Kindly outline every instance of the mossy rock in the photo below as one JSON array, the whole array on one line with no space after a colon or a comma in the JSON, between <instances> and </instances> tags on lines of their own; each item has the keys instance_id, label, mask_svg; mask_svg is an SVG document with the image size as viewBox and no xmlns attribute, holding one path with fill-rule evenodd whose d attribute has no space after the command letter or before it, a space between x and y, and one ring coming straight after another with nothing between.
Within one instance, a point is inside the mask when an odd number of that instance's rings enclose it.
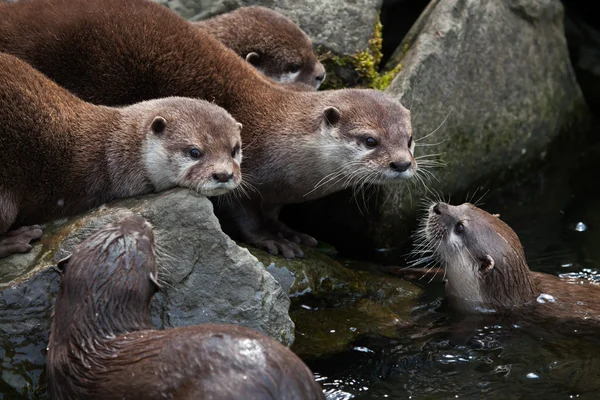
<instances>
[{"instance_id":1,"label":"mossy rock","mask_svg":"<svg viewBox=\"0 0 600 400\"><path fill-rule=\"evenodd\" d=\"M282 257L269 254L261 250L249 248L250 252L258 258L289 292L293 300L290 315L296 326L296 340L292 348L299 356L310 358L339 352L345 349L360 336L366 334L373 334L395 337L401 335L402 327L412 324L411 313L422 290L410 282L381 273L376 265L351 262L340 262L318 250L304 248L305 258L301 259L287 260Z\"/></svg>"},{"instance_id":2,"label":"mossy rock","mask_svg":"<svg viewBox=\"0 0 600 400\"><path fill-rule=\"evenodd\" d=\"M293 298L308 293L317 296L343 295L348 296L370 296L378 299L411 298L420 293L420 289L407 281L370 270L362 270L346 268L339 262L327 255L315 249L303 248L306 257L299 259L288 260L280 256L270 254L262 250L249 247L248 250L264 264L268 271L272 273L284 287L289 287L289 296ZM291 279L289 285L281 281L281 273L286 273Z\"/></svg>"},{"instance_id":3,"label":"mossy rock","mask_svg":"<svg viewBox=\"0 0 600 400\"><path fill-rule=\"evenodd\" d=\"M324 82L322 88L325 89L338 89L348 87L355 87L370 88L380 90L386 89L402 68L402 64L398 64L386 71L380 72L380 64L383 56L382 51L382 42L383 44L382 31L383 27L378 17L378 19L374 27L374 35L369 41L368 47L364 50L351 55L338 55L320 48L316 49L320 59L327 71L327 78Z\"/></svg>"}]
</instances>

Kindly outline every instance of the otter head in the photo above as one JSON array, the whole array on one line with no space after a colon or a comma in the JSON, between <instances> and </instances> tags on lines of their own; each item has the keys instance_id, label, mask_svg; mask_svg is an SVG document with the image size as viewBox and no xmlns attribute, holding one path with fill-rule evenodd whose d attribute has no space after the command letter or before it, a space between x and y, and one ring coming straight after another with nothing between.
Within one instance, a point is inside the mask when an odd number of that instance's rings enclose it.
<instances>
[{"instance_id":1,"label":"otter head","mask_svg":"<svg viewBox=\"0 0 600 400\"><path fill-rule=\"evenodd\" d=\"M323 167L326 173L338 172L349 179L344 179L346 186L362 182L381 184L389 183L412 177L415 173L417 166L413 153L415 144L413 139L410 112L398 102L380 92L372 90L335 90L328 96L326 105L322 109L319 146Z\"/></svg>"},{"instance_id":2,"label":"otter head","mask_svg":"<svg viewBox=\"0 0 600 400\"><path fill-rule=\"evenodd\" d=\"M145 163L149 178L157 191L176 186L188 187L206 196L214 196L223 194L237 187L241 180L241 124L237 122L222 108L202 100L179 98L162 99L161 107L156 107L146 122Z\"/></svg>"},{"instance_id":3,"label":"otter head","mask_svg":"<svg viewBox=\"0 0 600 400\"><path fill-rule=\"evenodd\" d=\"M71 256L58 262L58 266L63 269L63 276L55 307L55 315L60 315L54 321L63 333L70 332L74 335L91 329L104 337L152 327L149 309L151 298L158 289L155 250L155 242L152 226L141 217L133 215L106 226L78 245ZM87 329L76 329L85 325ZM85 336L84 341L91 340Z\"/></svg>"},{"instance_id":4,"label":"otter head","mask_svg":"<svg viewBox=\"0 0 600 400\"><path fill-rule=\"evenodd\" d=\"M535 292L529 270L526 263L523 247L514 231L497 216L492 215L469 203L456 206L443 203L437 203L430 206L425 225L425 237L430 248L445 265L448 277L446 289L447 294L460 309L467 311L487 311L519 306L535 299Z\"/></svg>"},{"instance_id":5,"label":"otter head","mask_svg":"<svg viewBox=\"0 0 600 400\"><path fill-rule=\"evenodd\" d=\"M314 53L311 40L292 20L281 14L263 7L252 6L241 8L235 12L244 13L251 23L245 23L246 28L259 28L261 35L256 35L256 29L250 35L250 40L244 48L237 50L247 61L269 78L282 83L293 83L296 89L317 90L325 78L326 73L324 67L319 61Z\"/></svg>"}]
</instances>

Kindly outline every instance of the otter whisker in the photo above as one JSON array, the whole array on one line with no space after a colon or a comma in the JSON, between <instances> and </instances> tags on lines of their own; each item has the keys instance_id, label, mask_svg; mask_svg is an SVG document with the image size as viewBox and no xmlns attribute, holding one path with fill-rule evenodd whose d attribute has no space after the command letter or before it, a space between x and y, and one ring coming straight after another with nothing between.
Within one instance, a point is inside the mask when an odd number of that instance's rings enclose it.
<instances>
[{"instance_id":1,"label":"otter whisker","mask_svg":"<svg viewBox=\"0 0 600 400\"><path fill-rule=\"evenodd\" d=\"M480 201L489 193L490 189L489 189L485 192L483 193L475 203L472 204L477 207L478 207L484 204Z\"/></svg>"},{"instance_id":2,"label":"otter whisker","mask_svg":"<svg viewBox=\"0 0 600 400\"><path fill-rule=\"evenodd\" d=\"M442 153L438 153L424 154L420 156L416 157L415 156L415 160L419 160L434 157L442 156L447 153L445 152L440 152Z\"/></svg>"},{"instance_id":3,"label":"otter whisker","mask_svg":"<svg viewBox=\"0 0 600 400\"><path fill-rule=\"evenodd\" d=\"M415 143L415 147L421 147L436 146L441 144L449 140L447 139L445 139L439 142L433 143Z\"/></svg>"},{"instance_id":4,"label":"otter whisker","mask_svg":"<svg viewBox=\"0 0 600 400\"><path fill-rule=\"evenodd\" d=\"M450 114L453 110L451 107L450 110L442 122L435 130L423 137L418 139L419 140L415 140L415 144L416 143L423 140L428 137L434 134L443 126Z\"/></svg>"},{"instance_id":5,"label":"otter whisker","mask_svg":"<svg viewBox=\"0 0 600 400\"><path fill-rule=\"evenodd\" d=\"M311 191L307 192L303 197L305 197L317 190L324 185L334 180L334 183L328 187L328 189L339 182L335 180L344 174L348 168L354 165L359 165L362 163L359 161L349 161L341 166L337 169L331 173L322 178L319 182L317 182Z\"/></svg>"}]
</instances>

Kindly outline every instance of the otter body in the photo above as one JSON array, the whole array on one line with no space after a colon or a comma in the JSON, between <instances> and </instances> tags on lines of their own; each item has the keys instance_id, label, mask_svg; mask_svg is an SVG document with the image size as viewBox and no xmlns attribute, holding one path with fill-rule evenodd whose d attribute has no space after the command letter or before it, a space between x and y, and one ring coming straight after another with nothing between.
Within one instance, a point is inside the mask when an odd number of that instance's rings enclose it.
<instances>
[{"instance_id":1,"label":"otter body","mask_svg":"<svg viewBox=\"0 0 600 400\"><path fill-rule=\"evenodd\" d=\"M153 330L150 313L150 300L158 289L154 238L151 226L142 217L132 216L104 228L79 245L69 260L61 263L65 269L55 304L47 358L47 378L50 397L55 400L72 399L170 399L261 400L274 399L298 400L325 399L322 391L306 365L291 351L274 340L251 329L233 325L201 325L162 330Z\"/></svg>"},{"instance_id":2,"label":"otter body","mask_svg":"<svg viewBox=\"0 0 600 400\"><path fill-rule=\"evenodd\" d=\"M221 194L236 187L241 178L239 168L241 154L232 158L232 149L240 146L240 126L224 109L203 101L173 97L143 102L120 109L93 105L77 98L16 57L0 52L0 101L2 105L0 145L3 153L0 164L0 236L11 228L76 214L115 199L129 197L177 186L189 187L206 195ZM0 257L30 250L28 230L18 230L0 239ZM198 151L207 155L203 159L194 158ZM36 236L42 236L37 227Z\"/></svg>"},{"instance_id":3,"label":"otter body","mask_svg":"<svg viewBox=\"0 0 600 400\"><path fill-rule=\"evenodd\" d=\"M293 21L282 14L264 7L256 6L248 6L202 21L194 22L195 26L212 35L247 61L269 78L282 83L293 83L298 89L317 90L325 78L325 69L313 52L311 40Z\"/></svg>"},{"instance_id":4,"label":"otter body","mask_svg":"<svg viewBox=\"0 0 600 400\"><path fill-rule=\"evenodd\" d=\"M243 125L244 171L255 190L248 190L249 198L222 203L216 210L226 232L237 239L289 258L303 255L298 243L316 245L315 239L294 231L278 221L279 208L284 204L317 198L356 184L395 182L412 176L416 170L410 113L399 103L382 93L374 90L348 90L313 92L287 90L269 80L222 43L162 6L146 0L43 0L25 1L2 5L0 24L0 49L21 57L63 86L82 98L97 104L124 105L145 100L175 95L210 100L225 108Z\"/></svg>"},{"instance_id":5,"label":"otter body","mask_svg":"<svg viewBox=\"0 0 600 400\"><path fill-rule=\"evenodd\" d=\"M575 284L552 275L530 271L526 262L523 248L518 237L510 227L496 216L490 214L468 203L457 206L440 203L431 206L423 226L425 242L422 246L431 250L445 265L447 297L454 308L467 313L519 313L534 320L547 319L561 319L581 322L587 324L600 324L600 287L592 284Z\"/></svg>"}]
</instances>

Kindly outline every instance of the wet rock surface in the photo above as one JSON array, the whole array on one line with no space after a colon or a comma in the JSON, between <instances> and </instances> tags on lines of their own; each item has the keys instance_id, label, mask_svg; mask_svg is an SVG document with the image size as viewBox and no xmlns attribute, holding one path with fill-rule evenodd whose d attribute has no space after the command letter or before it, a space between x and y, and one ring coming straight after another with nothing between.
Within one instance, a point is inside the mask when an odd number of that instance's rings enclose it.
<instances>
[{"instance_id":1,"label":"wet rock surface","mask_svg":"<svg viewBox=\"0 0 600 400\"><path fill-rule=\"evenodd\" d=\"M281 283L284 288L288 288L293 301L291 314L296 326L296 338L292 349L303 358L312 358L345 350L358 338L367 334L382 335L388 337L396 337L401 334L402 328L413 324L412 312L422 291L419 287L407 281L383 274L374 265L344 261L339 261L312 249L305 249L306 259L287 260L253 248L251 251Z\"/></svg>"},{"instance_id":2,"label":"wet rock surface","mask_svg":"<svg viewBox=\"0 0 600 400\"><path fill-rule=\"evenodd\" d=\"M164 289L156 295L152 304L153 320L158 329L211 322L238 324L254 328L288 345L294 340L294 326L288 314L289 298L278 283L248 251L238 246L223 233L207 199L185 189L177 189L155 195L115 202L57 226L48 227L42 241L35 246L36 256L32 264L26 265L15 255L0 261L0 270L8 271L4 276L19 275L17 279L2 282L0 294L0 353L4 353L1 384L18 393L25 394L40 387L39 378L42 369L50 322L51 305L58 286L59 274L50 266L73 250L75 246L104 225L131 213L140 214L153 225L157 242L157 256L159 264L159 279Z\"/></svg>"}]
</instances>

